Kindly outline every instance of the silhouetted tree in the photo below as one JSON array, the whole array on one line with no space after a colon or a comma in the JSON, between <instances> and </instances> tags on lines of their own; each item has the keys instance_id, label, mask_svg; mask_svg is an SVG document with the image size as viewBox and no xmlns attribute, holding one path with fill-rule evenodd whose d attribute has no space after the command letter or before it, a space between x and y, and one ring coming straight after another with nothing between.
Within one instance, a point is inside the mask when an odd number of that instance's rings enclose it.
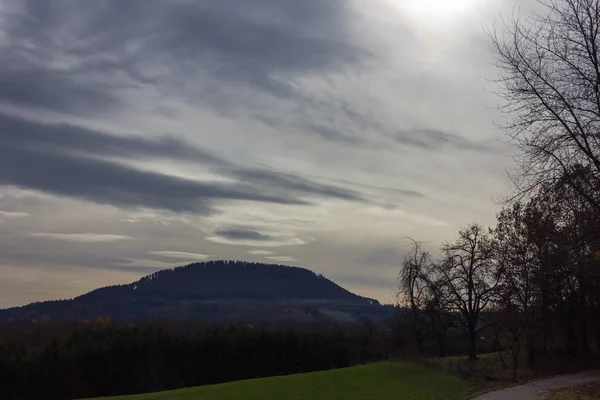
<instances>
[{"instance_id":1,"label":"silhouetted tree","mask_svg":"<svg viewBox=\"0 0 600 400\"><path fill-rule=\"evenodd\" d=\"M412 242L412 247L409 253L405 256L400 273L398 282L397 299L400 306L408 308L410 312L415 341L420 354L424 355L423 346L423 342L425 338L423 318L426 305L426 300L428 288L428 279L427 275L431 262L431 257L429 253L423 249L422 244L410 238Z\"/></svg>"},{"instance_id":2,"label":"silhouetted tree","mask_svg":"<svg viewBox=\"0 0 600 400\"><path fill-rule=\"evenodd\" d=\"M424 303L425 305L423 323L426 327L425 329L427 336L432 337L438 346L440 358L447 356L447 338L449 330L456 326L456 318L453 312L451 304L451 292L448 286L444 284L444 275L440 274L439 270L433 262L429 268L426 275L426 287Z\"/></svg>"},{"instance_id":3,"label":"silhouetted tree","mask_svg":"<svg viewBox=\"0 0 600 400\"><path fill-rule=\"evenodd\" d=\"M499 271L495 264L494 251L491 238L481 225L472 224L459 231L459 238L453 243L446 243L442 248L444 258L437 266L437 270L441 276L443 284L448 293L448 299L451 309L460 315L457 325L468 334L469 342L469 358L474 361L477 357L476 340L478 335L486 326L480 323L481 313L497 299L497 291L500 280Z\"/></svg>"},{"instance_id":4,"label":"silhouetted tree","mask_svg":"<svg viewBox=\"0 0 600 400\"><path fill-rule=\"evenodd\" d=\"M502 281L499 290L500 305L505 322L511 334L511 342L513 346L513 357L516 365L523 341L527 340L528 348L529 364L533 365L534 361L535 335L540 323L538 316L541 304L541 295L543 283L541 272L543 268L543 250L538 247L539 242L546 243L546 237L539 238L535 235L540 233L539 224L544 222L534 206L527 207L517 202L510 207L506 208L499 213L497 226L494 231L494 240L495 256L498 261L498 266L501 270Z\"/></svg>"},{"instance_id":5,"label":"silhouetted tree","mask_svg":"<svg viewBox=\"0 0 600 400\"><path fill-rule=\"evenodd\" d=\"M592 347L590 335L593 331L598 343L598 300L600 296L600 264L596 254L600 248L600 212L578 192L569 181L594 180L594 175L588 170L580 169L578 173L557 182L546 183L540 192L524 204L518 202L504 209L498 216L498 224L494 232L494 241L499 267L502 271L502 279L499 292L502 312L505 316L505 327L513 338L512 342L527 349L529 363L534 364L536 349L541 347L545 355L551 349L560 351L563 344L573 356L580 350L587 355ZM524 340L515 340L518 334Z\"/></svg>"},{"instance_id":6,"label":"silhouetted tree","mask_svg":"<svg viewBox=\"0 0 600 400\"><path fill-rule=\"evenodd\" d=\"M502 74L498 80L499 94L507 101L504 110L510 118L504 126L512 142L521 152L516 156L519 168L512 176L517 190L517 195L529 194L552 188L552 184L562 180L581 196L591 206L600 211L600 187L597 179L587 180L576 179L579 169L583 168L596 177L600 176L600 88L600 6L598 0L549 0L540 2L545 10L532 18L515 17L505 23L502 32L492 32L490 36L495 47L497 65Z\"/></svg>"}]
</instances>

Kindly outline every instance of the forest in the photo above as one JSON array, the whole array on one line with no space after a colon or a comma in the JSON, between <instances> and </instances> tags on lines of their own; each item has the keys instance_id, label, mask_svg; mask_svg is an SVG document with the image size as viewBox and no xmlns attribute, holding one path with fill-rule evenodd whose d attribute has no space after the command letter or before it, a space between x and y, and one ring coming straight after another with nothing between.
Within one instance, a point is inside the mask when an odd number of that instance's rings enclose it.
<instances>
[{"instance_id":1,"label":"forest","mask_svg":"<svg viewBox=\"0 0 600 400\"><path fill-rule=\"evenodd\" d=\"M385 358L393 344L388 341L391 337L375 331L370 324L343 326L329 324L268 325L207 325L197 320L183 321L149 321L142 323L115 324L108 318L99 318L94 321L81 321L76 324L57 323L7 324L0 326L3 333L0 343L0 399L42 399L56 400L142 393L255 378L339 368L371 362Z\"/></svg>"}]
</instances>

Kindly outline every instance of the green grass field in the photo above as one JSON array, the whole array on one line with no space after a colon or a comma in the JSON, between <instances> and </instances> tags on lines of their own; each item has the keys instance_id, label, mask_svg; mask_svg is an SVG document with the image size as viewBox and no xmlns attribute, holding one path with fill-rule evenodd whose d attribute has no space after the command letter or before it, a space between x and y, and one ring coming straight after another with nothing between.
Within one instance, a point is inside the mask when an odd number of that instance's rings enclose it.
<instances>
[{"instance_id":1,"label":"green grass field","mask_svg":"<svg viewBox=\"0 0 600 400\"><path fill-rule=\"evenodd\" d=\"M395 363L387 362L343 369L278 377L251 380L150 394L117 397L109 398L113 400L262 400L439 400L460 399L476 390L467 382L443 370L422 365L407 363Z\"/></svg>"}]
</instances>

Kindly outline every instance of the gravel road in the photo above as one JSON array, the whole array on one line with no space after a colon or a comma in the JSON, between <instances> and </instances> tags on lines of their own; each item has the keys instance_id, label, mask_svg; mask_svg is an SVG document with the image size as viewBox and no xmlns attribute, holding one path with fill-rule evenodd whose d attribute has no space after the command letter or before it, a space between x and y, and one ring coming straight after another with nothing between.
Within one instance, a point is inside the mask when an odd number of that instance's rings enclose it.
<instances>
[{"instance_id":1,"label":"gravel road","mask_svg":"<svg viewBox=\"0 0 600 400\"><path fill-rule=\"evenodd\" d=\"M590 371L574 374L565 375L553 378L541 380L503 390L489 393L477 397L472 400L528 400L543 399L547 396L549 391L556 390L587 383L600 380L600 370Z\"/></svg>"}]
</instances>

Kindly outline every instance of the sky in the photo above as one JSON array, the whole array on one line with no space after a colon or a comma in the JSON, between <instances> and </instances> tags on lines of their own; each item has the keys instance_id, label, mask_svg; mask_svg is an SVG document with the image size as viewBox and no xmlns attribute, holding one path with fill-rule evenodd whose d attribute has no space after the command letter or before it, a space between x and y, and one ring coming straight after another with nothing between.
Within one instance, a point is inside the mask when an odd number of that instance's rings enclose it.
<instances>
[{"instance_id":1,"label":"sky","mask_svg":"<svg viewBox=\"0 0 600 400\"><path fill-rule=\"evenodd\" d=\"M492 80L497 74L485 30L516 7L527 10L533 0L99 0L5 0L0 3L0 309L30 302L73 297L104 285L128 283L157 270L209 259L235 259L306 267L359 294L391 303L408 236L426 243L432 249L456 237L459 228L471 222L493 224L500 206L496 200L508 191L506 169L511 167L511 149L494 123L501 120Z\"/></svg>"}]
</instances>

